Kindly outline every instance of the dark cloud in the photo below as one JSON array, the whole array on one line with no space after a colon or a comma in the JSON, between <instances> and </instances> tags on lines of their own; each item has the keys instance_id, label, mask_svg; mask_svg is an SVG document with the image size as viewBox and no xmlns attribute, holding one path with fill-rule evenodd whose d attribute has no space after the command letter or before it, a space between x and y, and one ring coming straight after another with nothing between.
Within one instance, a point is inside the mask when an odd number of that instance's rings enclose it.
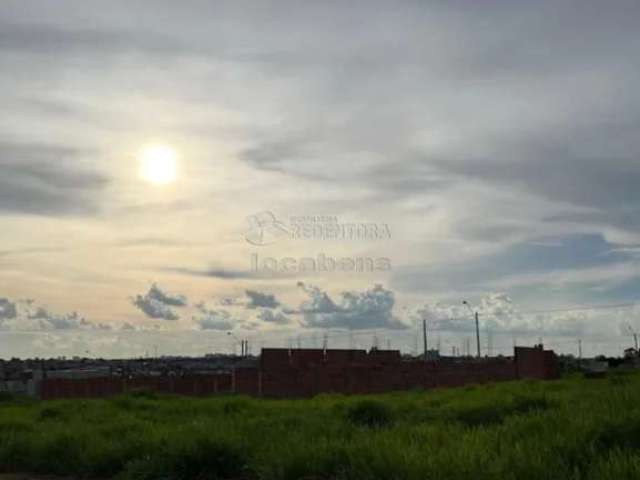
<instances>
[{"instance_id":1,"label":"dark cloud","mask_svg":"<svg viewBox=\"0 0 640 480\"><path fill-rule=\"evenodd\" d=\"M109 329L108 325L90 322L76 312L61 314L51 312L48 308L36 305L34 300L29 299L13 301L5 298L0 298L0 323L3 328L11 331L32 330L99 330Z\"/></svg>"},{"instance_id":2,"label":"dark cloud","mask_svg":"<svg viewBox=\"0 0 640 480\"><path fill-rule=\"evenodd\" d=\"M206 269L202 270L189 268L175 267L160 268L161 271L191 276L203 277L207 277L232 280L235 279L239 279L260 278L259 274L250 271L223 269Z\"/></svg>"},{"instance_id":3,"label":"dark cloud","mask_svg":"<svg viewBox=\"0 0 640 480\"><path fill-rule=\"evenodd\" d=\"M181 295L172 295L167 293L163 291L154 283L151 287L147 295L150 299L155 300L169 306L177 306L179 307L187 305L187 300L185 296Z\"/></svg>"},{"instance_id":4,"label":"dark cloud","mask_svg":"<svg viewBox=\"0 0 640 480\"><path fill-rule=\"evenodd\" d=\"M185 297L181 295L174 295L168 294L163 291L154 283L145 295L139 295L131 299L133 305L137 306L148 318L174 321L180 318L171 307L182 307L187 305L187 301Z\"/></svg>"},{"instance_id":5,"label":"dark cloud","mask_svg":"<svg viewBox=\"0 0 640 480\"><path fill-rule=\"evenodd\" d=\"M245 292L249 300L247 304L247 308L251 309L262 308L273 309L279 307L280 303L276 300L275 296L271 294L263 293L253 290L246 290Z\"/></svg>"},{"instance_id":6,"label":"dark cloud","mask_svg":"<svg viewBox=\"0 0 640 480\"><path fill-rule=\"evenodd\" d=\"M303 282L298 282L298 286L310 297L301 306L301 311L307 314L330 314L337 313L341 310L335 302L330 298L328 294L316 286L311 285L307 285Z\"/></svg>"},{"instance_id":7,"label":"dark cloud","mask_svg":"<svg viewBox=\"0 0 640 480\"><path fill-rule=\"evenodd\" d=\"M238 304L238 302L236 299L228 297L225 297L219 300L219 304L222 306L233 306Z\"/></svg>"},{"instance_id":8,"label":"dark cloud","mask_svg":"<svg viewBox=\"0 0 640 480\"><path fill-rule=\"evenodd\" d=\"M272 272L264 270L259 271L231 269L222 269L218 268L202 269L178 267L164 267L157 270L164 272L190 276L200 277L215 278L223 280L254 280L280 278L286 278L294 275L290 273L280 272Z\"/></svg>"},{"instance_id":9,"label":"dark cloud","mask_svg":"<svg viewBox=\"0 0 640 480\"><path fill-rule=\"evenodd\" d=\"M112 54L138 51L148 53L174 54L185 52L185 48L175 41L168 37L148 32L134 32L116 28L104 29L94 28L64 27L41 23L14 23L0 22L0 50L45 55L53 54L70 56L74 54L78 55L91 53Z\"/></svg>"},{"instance_id":10,"label":"dark cloud","mask_svg":"<svg viewBox=\"0 0 640 480\"><path fill-rule=\"evenodd\" d=\"M237 322L234 321L231 314L227 311L222 309L213 310L211 309L207 309L204 305L200 305L198 308L202 315L192 317L195 323L203 330L212 330L227 331L231 330L235 327Z\"/></svg>"},{"instance_id":11,"label":"dark cloud","mask_svg":"<svg viewBox=\"0 0 640 480\"><path fill-rule=\"evenodd\" d=\"M202 330L213 330L226 331L231 329L235 326L233 323L218 315L214 316L206 316L196 320Z\"/></svg>"},{"instance_id":12,"label":"dark cloud","mask_svg":"<svg viewBox=\"0 0 640 480\"><path fill-rule=\"evenodd\" d=\"M462 261L415 265L408 265L395 268L392 275L392 286L398 290L418 292L451 292L454 288L460 291L471 290L484 291L488 283L509 277L515 274L521 275L595 267L605 267L609 265L622 264L632 261L634 257L633 253L618 250L617 245L609 243L602 235L569 235L553 238L539 238L529 241L515 243L504 248L495 253L482 255L476 258Z\"/></svg>"},{"instance_id":13,"label":"dark cloud","mask_svg":"<svg viewBox=\"0 0 640 480\"><path fill-rule=\"evenodd\" d=\"M283 325L290 323L290 319L282 312L278 311L274 311L270 309L265 309L260 310L257 316L258 320L268 323Z\"/></svg>"},{"instance_id":14,"label":"dark cloud","mask_svg":"<svg viewBox=\"0 0 640 480\"><path fill-rule=\"evenodd\" d=\"M147 296L138 295L132 299L132 304L138 308L148 317L154 319L158 319L174 321L179 319L179 316L170 308L158 301L151 299Z\"/></svg>"},{"instance_id":15,"label":"dark cloud","mask_svg":"<svg viewBox=\"0 0 640 480\"><path fill-rule=\"evenodd\" d=\"M98 212L101 192L107 183L107 177L81 165L78 158L89 153L72 148L48 145L7 143L0 143L0 211L11 213L21 213L45 215L80 215Z\"/></svg>"},{"instance_id":16,"label":"dark cloud","mask_svg":"<svg viewBox=\"0 0 640 480\"><path fill-rule=\"evenodd\" d=\"M640 182L640 164L632 153L626 158L577 156L566 149L549 149L548 140L533 151L523 148L509 156L509 160L481 159L470 159L466 161L455 161L443 162L439 165L446 171L487 182L522 188L545 198L569 203L579 206L611 209L615 212L619 208L622 214L630 208L640 209L640 192L637 187Z\"/></svg>"},{"instance_id":17,"label":"dark cloud","mask_svg":"<svg viewBox=\"0 0 640 480\"><path fill-rule=\"evenodd\" d=\"M16 318L17 314L16 304L12 302L6 298L0 298L0 322L5 319L12 319Z\"/></svg>"},{"instance_id":18,"label":"dark cloud","mask_svg":"<svg viewBox=\"0 0 640 480\"><path fill-rule=\"evenodd\" d=\"M323 172L319 169L312 167L323 162L323 158L327 156L324 144L320 142L316 144L313 137L301 138L301 134L292 134L292 136L277 140L266 140L262 142L257 142L251 147L246 149L240 153L240 158L253 167L260 170L284 174L316 181L330 181L336 174L329 170Z\"/></svg>"},{"instance_id":19,"label":"dark cloud","mask_svg":"<svg viewBox=\"0 0 640 480\"><path fill-rule=\"evenodd\" d=\"M221 308L211 309L203 302L199 302L194 305L200 314L191 318L201 330L213 330L228 331L236 327L239 322L234 319L232 315L228 310Z\"/></svg>"}]
</instances>

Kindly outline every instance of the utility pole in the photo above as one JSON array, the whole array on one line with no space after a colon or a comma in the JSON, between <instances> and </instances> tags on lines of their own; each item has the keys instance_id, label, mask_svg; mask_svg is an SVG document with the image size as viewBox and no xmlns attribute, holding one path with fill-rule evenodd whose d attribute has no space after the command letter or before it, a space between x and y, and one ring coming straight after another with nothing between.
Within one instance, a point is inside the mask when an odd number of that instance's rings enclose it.
<instances>
[{"instance_id":1,"label":"utility pole","mask_svg":"<svg viewBox=\"0 0 640 480\"><path fill-rule=\"evenodd\" d=\"M462 303L467 306L467 307L474 316L475 322L476 335L477 353L477 358L481 357L480 335L479 324L479 315L477 311L474 311L466 300L465 299Z\"/></svg>"},{"instance_id":2,"label":"utility pole","mask_svg":"<svg viewBox=\"0 0 640 480\"><path fill-rule=\"evenodd\" d=\"M639 345L638 342L638 338L637 334L630 324L627 324L627 330L633 335L635 348L636 352L638 352Z\"/></svg>"},{"instance_id":3,"label":"utility pole","mask_svg":"<svg viewBox=\"0 0 640 480\"><path fill-rule=\"evenodd\" d=\"M426 319L423 318L423 336L424 356L424 361L426 362L428 357L428 353L427 334L427 324Z\"/></svg>"},{"instance_id":4,"label":"utility pole","mask_svg":"<svg viewBox=\"0 0 640 480\"><path fill-rule=\"evenodd\" d=\"M581 361L582 358L582 343L581 339L578 339L578 356Z\"/></svg>"},{"instance_id":5,"label":"utility pole","mask_svg":"<svg viewBox=\"0 0 640 480\"><path fill-rule=\"evenodd\" d=\"M477 357L480 358L481 356L480 338L479 321L479 315L477 311L475 313L475 325L476 331L477 351Z\"/></svg>"}]
</instances>

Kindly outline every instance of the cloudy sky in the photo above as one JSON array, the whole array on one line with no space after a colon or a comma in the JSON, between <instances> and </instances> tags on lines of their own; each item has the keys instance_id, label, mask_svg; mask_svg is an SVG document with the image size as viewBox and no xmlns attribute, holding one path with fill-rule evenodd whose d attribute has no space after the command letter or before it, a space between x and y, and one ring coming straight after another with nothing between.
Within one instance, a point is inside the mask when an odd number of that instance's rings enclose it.
<instances>
[{"instance_id":1,"label":"cloudy sky","mask_svg":"<svg viewBox=\"0 0 640 480\"><path fill-rule=\"evenodd\" d=\"M640 330L638 299L640 242L640 106L638 65L640 8L636 1L246 2L112 0L108 2L4 0L0 6L0 237L0 356L141 355L157 346L161 353L201 354L212 350L231 351L236 338L249 338L254 352L262 345L319 345L325 335L333 346L391 346L417 351L416 323L428 318L430 340L444 351L465 350L473 325L463 299L480 312L484 353L508 353L513 343L531 344L541 339L558 351L575 352L580 337L587 353L619 353L631 344L629 329Z\"/></svg>"}]
</instances>

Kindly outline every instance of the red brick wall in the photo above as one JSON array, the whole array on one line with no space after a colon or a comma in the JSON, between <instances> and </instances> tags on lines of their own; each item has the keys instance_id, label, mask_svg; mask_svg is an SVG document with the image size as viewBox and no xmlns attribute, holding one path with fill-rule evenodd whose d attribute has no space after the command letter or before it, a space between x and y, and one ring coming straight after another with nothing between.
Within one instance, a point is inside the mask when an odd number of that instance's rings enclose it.
<instances>
[{"instance_id":1,"label":"red brick wall","mask_svg":"<svg viewBox=\"0 0 640 480\"><path fill-rule=\"evenodd\" d=\"M364 393L373 393L420 388L450 387L499 381L513 380L519 378L556 378L558 370L555 353L540 349L518 348L516 359L489 359L436 362L402 361L398 351L375 351L367 354L362 351L327 351L324 363L297 360L313 358L314 350L301 351L298 358L295 350L285 350L289 363L269 361L263 363L260 391L264 397L303 397L332 392L349 394Z\"/></svg>"},{"instance_id":2,"label":"red brick wall","mask_svg":"<svg viewBox=\"0 0 640 480\"><path fill-rule=\"evenodd\" d=\"M559 370L557 362L557 358L554 352L549 350L545 350L541 347L515 347L515 355L517 370L517 374L519 378L529 378L548 379L557 378L559 374Z\"/></svg>"},{"instance_id":3,"label":"red brick wall","mask_svg":"<svg viewBox=\"0 0 640 480\"><path fill-rule=\"evenodd\" d=\"M104 378L79 380L59 379L48 379L42 382L41 398L101 397L146 388L159 392L193 396L202 396L220 393L231 393L280 398L308 397L322 393L338 393L353 394L376 393L417 388L455 387L464 385L527 378L551 379L558 376L557 360L554 352L536 348L516 347L514 359L478 359L431 361L402 361L399 351L374 351L368 354L365 350L277 349L263 349L259 368L250 367L236 368L232 374L207 375L186 377L142 377L131 380L116 378Z\"/></svg>"},{"instance_id":4,"label":"red brick wall","mask_svg":"<svg viewBox=\"0 0 640 480\"><path fill-rule=\"evenodd\" d=\"M250 368L244 367L242 368L236 368L232 373L232 388L234 393L249 395L254 396L258 396L262 393L260 392L261 374L259 368Z\"/></svg>"}]
</instances>

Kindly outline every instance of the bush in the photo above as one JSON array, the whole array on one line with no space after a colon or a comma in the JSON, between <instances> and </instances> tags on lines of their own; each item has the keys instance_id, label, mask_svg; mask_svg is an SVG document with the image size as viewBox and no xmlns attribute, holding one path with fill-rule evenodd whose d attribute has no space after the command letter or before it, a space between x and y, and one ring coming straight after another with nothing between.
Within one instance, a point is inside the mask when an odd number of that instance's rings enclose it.
<instances>
[{"instance_id":1,"label":"bush","mask_svg":"<svg viewBox=\"0 0 640 480\"><path fill-rule=\"evenodd\" d=\"M149 388L142 387L140 388L135 388L130 391L129 395L134 398L139 398L153 400L157 399L158 397L157 393Z\"/></svg>"},{"instance_id":2,"label":"bush","mask_svg":"<svg viewBox=\"0 0 640 480\"><path fill-rule=\"evenodd\" d=\"M42 421L45 420L54 420L59 419L63 415L62 411L56 408L50 407L45 407L39 412L38 419Z\"/></svg>"},{"instance_id":3,"label":"bush","mask_svg":"<svg viewBox=\"0 0 640 480\"><path fill-rule=\"evenodd\" d=\"M489 405L484 406L479 406L465 409L459 412L456 416L456 420L469 427L479 427L492 425L501 423L509 413L504 407Z\"/></svg>"},{"instance_id":4,"label":"bush","mask_svg":"<svg viewBox=\"0 0 640 480\"><path fill-rule=\"evenodd\" d=\"M0 392L0 403L5 402L10 402L14 401L15 397L14 396L11 392L1 391Z\"/></svg>"},{"instance_id":5,"label":"bush","mask_svg":"<svg viewBox=\"0 0 640 480\"><path fill-rule=\"evenodd\" d=\"M636 421L621 423L608 426L602 429L600 434L597 437L597 443L601 446L607 449L611 449L615 448L620 449L629 449L636 450L640 449L640 421L636 420Z\"/></svg>"},{"instance_id":6,"label":"bush","mask_svg":"<svg viewBox=\"0 0 640 480\"><path fill-rule=\"evenodd\" d=\"M223 406L223 412L227 415L238 414L246 411L249 407L249 400L242 398L240 399L235 399L227 401Z\"/></svg>"},{"instance_id":7,"label":"bush","mask_svg":"<svg viewBox=\"0 0 640 480\"><path fill-rule=\"evenodd\" d=\"M369 400L364 400L351 405L347 410L346 415L348 420L352 423L356 425L372 428L379 428L391 425L393 422L393 416L389 407L385 404L377 401Z\"/></svg>"},{"instance_id":8,"label":"bush","mask_svg":"<svg viewBox=\"0 0 640 480\"><path fill-rule=\"evenodd\" d=\"M536 411L542 411L546 410L551 407L550 403L545 396L539 395L541 396L517 396L515 397L512 409L512 413L517 414L525 414Z\"/></svg>"},{"instance_id":9,"label":"bush","mask_svg":"<svg viewBox=\"0 0 640 480\"><path fill-rule=\"evenodd\" d=\"M609 384L615 387L619 387L628 385L630 383L630 379L627 377L618 375L616 376L609 376L608 378Z\"/></svg>"},{"instance_id":10,"label":"bush","mask_svg":"<svg viewBox=\"0 0 640 480\"><path fill-rule=\"evenodd\" d=\"M469 427L483 427L501 424L509 417L515 415L525 415L532 412L543 411L550 407L550 403L545 396L539 395L527 396L529 395L516 395L510 403L490 404L485 404L466 406L459 410L453 412L453 419Z\"/></svg>"},{"instance_id":11,"label":"bush","mask_svg":"<svg viewBox=\"0 0 640 480\"><path fill-rule=\"evenodd\" d=\"M214 480L238 477L244 473L247 467L247 458L239 449L228 443L207 438L198 438L192 441L173 446L165 451L152 454L140 459L133 460L127 464L121 478L129 480L155 480L164 479L187 480Z\"/></svg>"}]
</instances>

